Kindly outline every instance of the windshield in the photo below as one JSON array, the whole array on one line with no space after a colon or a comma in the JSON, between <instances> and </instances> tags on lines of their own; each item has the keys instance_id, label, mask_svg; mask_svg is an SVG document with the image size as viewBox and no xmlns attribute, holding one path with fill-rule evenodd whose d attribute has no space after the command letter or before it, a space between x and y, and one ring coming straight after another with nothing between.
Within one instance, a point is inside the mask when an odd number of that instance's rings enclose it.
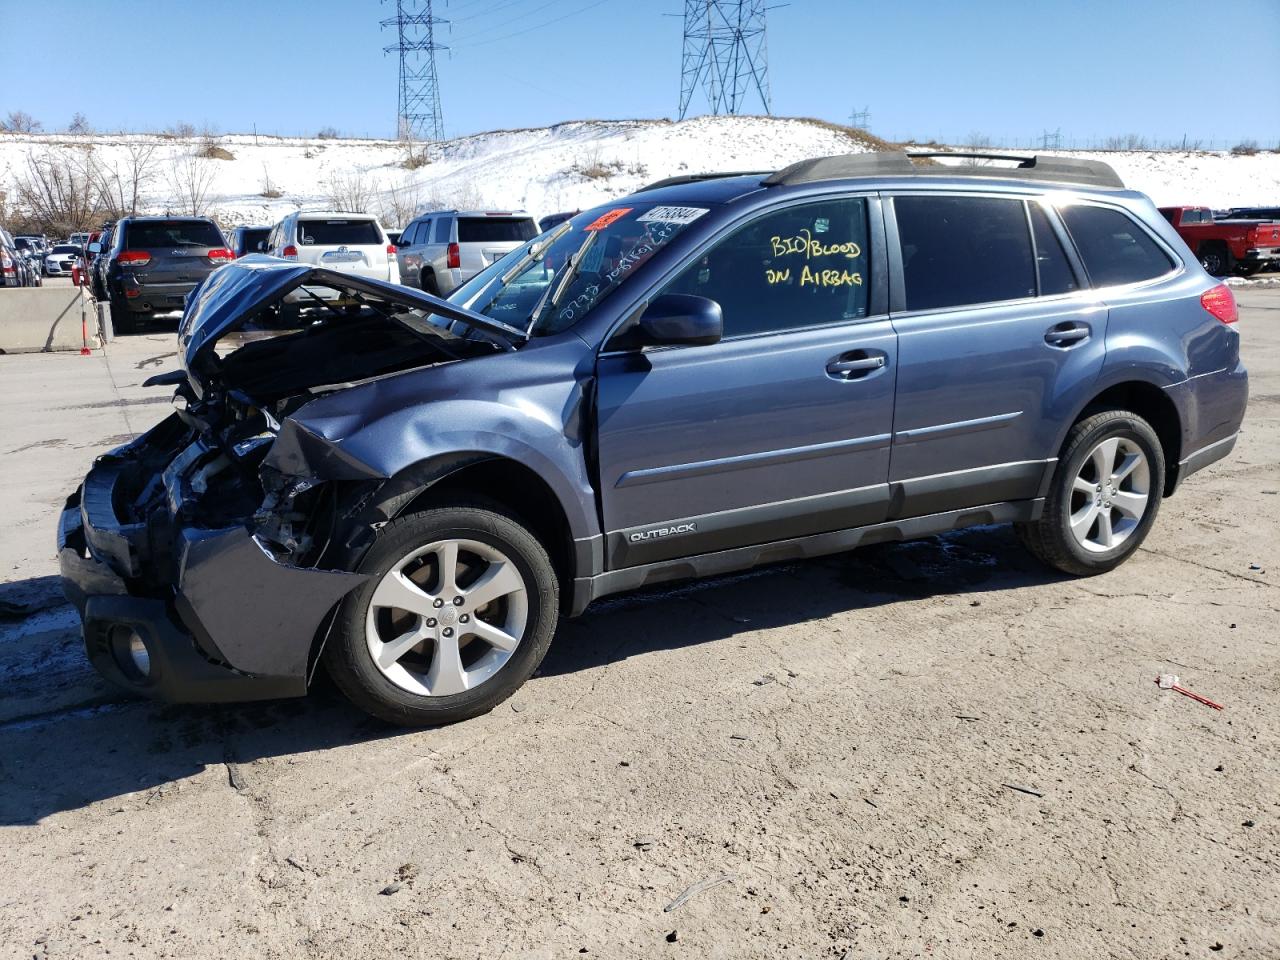
<instances>
[{"instance_id":1,"label":"windshield","mask_svg":"<svg viewBox=\"0 0 1280 960\"><path fill-rule=\"evenodd\" d=\"M567 330L625 281L627 277L710 209L704 206L672 206L626 200L582 213L506 255L460 288L448 299L537 337Z\"/></svg>"},{"instance_id":2,"label":"windshield","mask_svg":"<svg viewBox=\"0 0 1280 960\"><path fill-rule=\"evenodd\" d=\"M126 248L131 250L189 246L206 247L219 247L223 245L223 241L215 225L208 221L186 220L169 221L145 221L129 223L126 234Z\"/></svg>"},{"instance_id":3,"label":"windshield","mask_svg":"<svg viewBox=\"0 0 1280 960\"><path fill-rule=\"evenodd\" d=\"M323 220L299 220L297 226L298 242L304 245L332 246L337 245L382 245L382 237L377 225L373 220L351 219L327 219Z\"/></svg>"}]
</instances>

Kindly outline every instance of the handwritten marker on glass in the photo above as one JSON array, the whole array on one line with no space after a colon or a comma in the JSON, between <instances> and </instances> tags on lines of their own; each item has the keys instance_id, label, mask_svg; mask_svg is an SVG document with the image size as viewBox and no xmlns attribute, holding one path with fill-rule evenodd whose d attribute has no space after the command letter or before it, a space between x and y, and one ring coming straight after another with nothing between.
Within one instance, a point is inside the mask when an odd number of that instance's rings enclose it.
<instances>
[{"instance_id":1,"label":"handwritten marker on glass","mask_svg":"<svg viewBox=\"0 0 1280 960\"><path fill-rule=\"evenodd\" d=\"M1157 676L1156 683L1162 689L1170 689L1217 710L1224 710L1223 706L1189 690L1179 685L1179 679L1176 675L1162 674Z\"/></svg>"}]
</instances>

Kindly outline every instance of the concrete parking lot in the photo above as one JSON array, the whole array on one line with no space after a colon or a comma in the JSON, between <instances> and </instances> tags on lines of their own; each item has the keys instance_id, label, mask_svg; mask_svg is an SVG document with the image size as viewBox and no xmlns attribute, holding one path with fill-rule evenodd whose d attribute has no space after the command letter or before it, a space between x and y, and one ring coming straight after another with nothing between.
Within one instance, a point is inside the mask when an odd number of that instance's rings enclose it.
<instances>
[{"instance_id":1,"label":"concrete parking lot","mask_svg":"<svg viewBox=\"0 0 1280 960\"><path fill-rule=\"evenodd\" d=\"M126 337L88 358L71 354L0 357L0 600L0 889L0 955L16 957L382 957L481 958L1280 957L1280 288L1237 288L1252 397L1244 434L1231 458L1194 477L1163 507L1150 539L1125 567L1085 581L1047 572L1021 550L1008 528L990 527L609 600L562 629L539 675L493 714L450 728L407 733L367 720L324 686L307 700L234 707L177 707L120 699L91 674L80 653L74 615L57 594L53 541L58 508L96 454L147 428L167 412L168 394L139 383L175 363L172 333ZM1155 685L1157 673L1173 673L1224 708L1221 712Z\"/></svg>"}]
</instances>

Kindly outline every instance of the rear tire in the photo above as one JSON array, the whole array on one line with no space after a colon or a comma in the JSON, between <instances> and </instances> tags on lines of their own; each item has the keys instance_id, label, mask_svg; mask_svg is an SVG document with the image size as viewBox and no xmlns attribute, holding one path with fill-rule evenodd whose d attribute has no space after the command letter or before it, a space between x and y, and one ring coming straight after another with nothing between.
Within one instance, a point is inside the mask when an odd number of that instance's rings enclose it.
<instances>
[{"instance_id":1,"label":"rear tire","mask_svg":"<svg viewBox=\"0 0 1280 960\"><path fill-rule=\"evenodd\" d=\"M1207 272L1216 277L1224 277L1230 275L1233 269L1233 259L1229 249L1223 242L1206 242L1200 246L1197 256L1202 266Z\"/></svg>"},{"instance_id":2,"label":"rear tire","mask_svg":"<svg viewBox=\"0 0 1280 960\"><path fill-rule=\"evenodd\" d=\"M135 333L137 327L137 323L132 312L128 306L126 298L118 294L111 294L109 300L113 332L118 335Z\"/></svg>"},{"instance_id":3,"label":"rear tire","mask_svg":"<svg viewBox=\"0 0 1280 960\"><path fill-rule=\"evenodd\" d=\"M1065 573L1089 577L1116 568L1138 549L1157 516L1165 482L1165 461L1160 441L1151 426L1137 414L1123 410L1109 410L1086 417L1072 426L1057 466L1040 520L1014 525L1020 541L1042 562Z\"/></svg>"},{"instance_id":4,"label":"rear tire","mask_svg":"<svg viewBox=\"0 0 1280 960\"><path fill-rule=\"evenodd\" d=\"M1246 278L1251 277L1260 272L1265 266L1265 262L1252 262L1248 263L1237 263L1235 267L1235 272L1238 276Z\"/></svg>"},{"instance_id":5,"label":"rear tire","mask_svg":"<svg viewBox=\"0 0 1280 960\"><path fill-rule=\"evenodd\" d=\"M406 515L385 526L357 569L371 579L343 601L322 658L335 684L356 706L385 721L407 727L456 723L489 711L516 691L538 668L556 630L559 606L557 578L546 550L518 519L495 506L466 501Z\"/></svg>"},{"instance_id":6,"label":"rear tire","mask_svg":"<svg viewBox=\"0 0 1280 960\"><path fill-rule=\"evenodd\" d=\"M439 285L435 275L433 271L423 271L421 278L421 287L423 291L437 297L441 296Z\"/></svg>"}]
</instances>

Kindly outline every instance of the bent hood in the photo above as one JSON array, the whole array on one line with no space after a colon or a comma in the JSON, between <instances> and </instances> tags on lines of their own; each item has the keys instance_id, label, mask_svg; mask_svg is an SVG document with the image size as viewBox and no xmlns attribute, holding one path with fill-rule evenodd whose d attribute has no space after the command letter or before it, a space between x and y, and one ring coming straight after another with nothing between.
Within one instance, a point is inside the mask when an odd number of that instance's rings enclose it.
<instances>
[{"instance_id":1,"label":"bent hood","mask_svg":"<svg viewBox=\"0 0 1280 960\"><path fill-rule=\"evenodd\" d=\"M200 358L221 338L238 327L258 310L280 301L290 292L309 283L360 292L426 312L481 332L509 350L528 338L524 332L453 303L409 287L254 253L218 268L198 287L189 294L178 332L179 355L187 371L195 369Z\"/></svg>"}]
</instances>

